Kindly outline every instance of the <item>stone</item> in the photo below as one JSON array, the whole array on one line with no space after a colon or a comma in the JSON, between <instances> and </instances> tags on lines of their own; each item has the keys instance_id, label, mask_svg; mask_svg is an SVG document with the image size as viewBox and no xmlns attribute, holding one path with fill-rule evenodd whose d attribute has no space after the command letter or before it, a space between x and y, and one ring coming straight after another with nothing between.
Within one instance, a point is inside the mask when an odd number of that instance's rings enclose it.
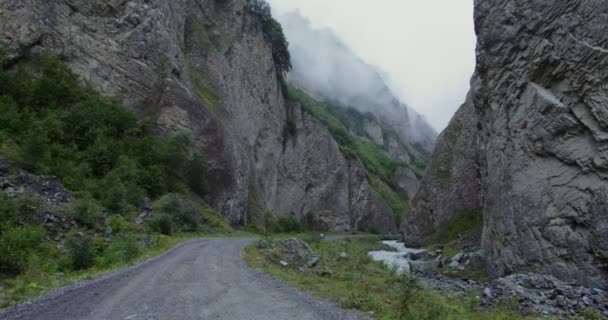
<instances>
[{"instance_id":1,"label":"stone","mask_svg":"<svg viewBox=\"0 0 608 320\"><path fill-rule=\"evenodd\" d=\"M346 253L344 252L340 252L342 253L338 254L338 258L341 259L346 259L350 256Z\"/></svg>"},{"instance_id":2,"label":"stone","mask_svg":"<svg viewBox=\"0 0 608 320\"><path fill-rule=\"evenodd\" d=\"M493 298L492 291L490 288L486 287L485 289L484 287L483 293L486 297L491 298Z\"/></svg>"},{"instance_id":3,"label":"stone","mask_svg":"<svg viewBox=\"0 0 608 320\"><path fill-rule=\"evenodd\" d=\"M422 251L418 252L410 252L409 255L409 259L416 261L419 260L424 260L430 257L430 256L428 251Z\"/></svg>"},{"instance_id":4,"label":"stone","mask_svg":"<svg viewBox=\"0 0 608 320\"><path fill-rule=\"evenodd\" d=\"M458 260L452 260L449 265L450 268L454 269L460 266L460 264Z\"/></svg>"},{"instance_id":5,"label":"stone","mask_svg":"<svg viewBox=\"0 0 608 320\"><path fill-rule=\"evenodd\" d=\"M436 273L439 269L439 265L438 261L434 260L436 261L410 261L409 263L411 272L425 274L431 274Z\"/></svg>"},{"instance_id":6,"label":"stone","mask_svg":"<svg viewBox=\"0 0 608 320\"><path fill-rule=\"evenodd\" d=\"M312 257L307 263L307 267L312 268L310 267L315 267L319 262L319 258L315 257Z\"/></svg>"},{"instance_id":7,"label":"stone","mask_svg":"<svg viewBox=\"0 0 608 320\"><path fill-rule=\"evenodd\" d=\"M588 306L592 304L592 302L590 298L586 296L584 296L581 300L584 304Z\"/></svg>"},{"instance_id":8,"label":"stone","mask_svg":"<svg viewBox=\"0 0 608 320\"><path fill-rule=\"evenodd\" d=\"M295 239L282 239L274 242L268 250L267 255L270 258L277 259L274 257L278 257L279 263L284 266L290 266L295 269L302 268L311 268L319 266L320 262L319 258L315 256L309 246L303 241Z\"/></svg>"},{"instance_id":9,"label":"stone","mask_svg":"<svg viewBox=\"0 0 608 320\"><path fill-rule=\"evenodd\" d=\"M454 261L458 262L458 263L462 262L463 256L464 258L464 253L461 252L457 254L451 259Z\"/></svg>"},{"instance_id":10,"label":"stone","mask_svg":"<svg viewBox=\"0 0 608 320\"><path fill-rule=\"evenodd\" d=\"M608 186L608 88L604 80L608 73L608 50L605 46L608 26L605 22L608 8L603 0L563 1L550 4L542 0L476 0L474 17L477 36L477 65L467 98L438 140L425 176L417 194L411 202L403 227L404 239L424 245L432 243L438 236L436 230L474 210L482 209L484 224L479 239L489 275L496 278L517 271L552 275L560 279L591 287L608 289Z\"/></svg>"}]
</instances>

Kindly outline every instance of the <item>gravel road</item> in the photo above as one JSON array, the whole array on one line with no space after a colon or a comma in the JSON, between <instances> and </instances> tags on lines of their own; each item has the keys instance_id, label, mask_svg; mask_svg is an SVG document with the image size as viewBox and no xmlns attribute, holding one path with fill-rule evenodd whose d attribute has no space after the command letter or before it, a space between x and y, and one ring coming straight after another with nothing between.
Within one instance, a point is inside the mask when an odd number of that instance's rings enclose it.
<instances>
[{"instance_id":1,"label":"gravel road","mask_svg":"<svg viewBox=\"0 0 608 320\"><path fill-rule=\"evenodd\" d=\"M343 310L328 302L298 291L266 275L247 267L242 258L243 248L254 239L201 239L184 243L166 254L133 267L94 280L81 283L52 293L33 302L0 311L0 319L58 320L85 319L90 320L103 319L146 320L185 319L268 320L295 319L299 320L316 319L368 319L359 313Z\"/></svg>"}]
</instances>

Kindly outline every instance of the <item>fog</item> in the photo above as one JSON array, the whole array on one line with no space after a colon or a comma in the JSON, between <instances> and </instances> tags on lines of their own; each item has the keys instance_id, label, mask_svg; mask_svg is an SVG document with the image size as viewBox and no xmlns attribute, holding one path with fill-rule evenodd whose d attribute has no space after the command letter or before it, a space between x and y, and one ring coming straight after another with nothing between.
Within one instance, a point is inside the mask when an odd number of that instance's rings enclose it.
<instances>
[{"instance_id":1,"label":"fog","mask_svg":"<svg viewBox=\"0 0 608 320\"><path fill-rule=\"evenodd\" d=\"M401 101L420 113L438 130L442 130L459 106L463 103L469 88L469 80L475 67L475 39L473 23L473 0L331 0L269 0L273 7L273 13L280 19L287 13L297 10L311 22L313 28L318 30L328 28L357 56L367 63L377 67L382 78ZM351 70L360 81L341 82L340 84L324 82L324 85L336 86L336 92L340 92L340 86L352 89L369 88L370 83L375 81L375 75L363 70ZM308 64L309 76L320 75L327 69L327 65L316 65ZM302 39L288 39L294 45L303 45ZM313 80L326 81L328 77L322 76ZM308 39L312 47L313 39ZM328 57L334 56L323 52Z\"/></svg>"},{"instance_id":2,"label":"fog","mask_svg":"<svg viewBox=\"0 0 608 320\"><path fill-rule=\"evenodd\" d=\"M394 128L402 137L405 141L418 142L425 146L431 147L436 137L436 133L422 116L405 105L394 92L387 83L388 75L380 73L377 68L366 63L361 59L328 28L314 28L309 20L301 15L299 11L275 16L283 26L284 31L290 42L290 50L292 57L293 70L288 75L287 79L305 91L323 99L336 101L345 106L353 107L363 112L371 112L384 122Z\"/></svg>"}]
</instances>

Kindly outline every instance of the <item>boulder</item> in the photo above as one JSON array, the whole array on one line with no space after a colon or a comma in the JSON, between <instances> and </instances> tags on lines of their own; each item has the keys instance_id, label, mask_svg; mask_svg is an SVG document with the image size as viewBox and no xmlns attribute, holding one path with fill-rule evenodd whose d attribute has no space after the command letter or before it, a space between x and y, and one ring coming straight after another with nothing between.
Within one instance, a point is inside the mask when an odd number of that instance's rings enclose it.
<instances>
[{"instance_id":1,"label":"boulder","mask_svg":"<svg viewBox=\"0 0 608 320\"><path fill-rule=\"evenodd\" d=\"M433 260L429 261L410 261L409 263L411 272L425 274L429 275L438 272L438 271L440 267L440 260Z\"/></svg>"}]
</instances>

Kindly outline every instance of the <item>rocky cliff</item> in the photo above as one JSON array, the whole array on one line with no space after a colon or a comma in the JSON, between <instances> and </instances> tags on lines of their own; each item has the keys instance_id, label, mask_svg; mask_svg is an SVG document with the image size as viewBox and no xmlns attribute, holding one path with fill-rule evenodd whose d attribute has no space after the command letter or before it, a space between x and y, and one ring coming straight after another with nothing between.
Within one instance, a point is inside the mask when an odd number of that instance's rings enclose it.
<instances>
[{"instance_id":1,"label":"rocky cliff","mask_svg":"<svg viewBox=\"0 0 608 320\"><path fill-rule=\"evenodd\" d=\"M608 9L604 1L592 0L562 1L476 0L475 5L475 21L478 38L477 68L471 82L472 88L466 102L440 139L422 189L413 202L403 230L406 238L424 243L432 241L428 235L471 209L483 208L483 228L482 245L487 261L488 272L495 276L527 271L550 274L562 279L596 287L608 287L608 209L606 199L608 192L608 101L606 75L608 64Z\"/></svg>"},{"instance_id":2,"label":"rocky cliff","mask_svg":"<svg viewBox=\"0 0 608 320\"><path fill-rule=\"evenodd\" d=\"M206 200L221 212L234 224L243 224L267 208L278 214L292 214L303 220L307 219L321 229L350 230L364 225L383 232L393 231L395 227L393 212L368 185L365 171L357 162L346 159L327 130L295 104L285 101L272 57L272 48L265 38L259 18L248 10L246 0L180 0L176 1L118 0L107 1L71 0L50 1L36 0L1 0L0 5L0 43L6 50L11 62L28 59L31 54L47 50L59 55L76 72L104 94L118 97L143 117L150 119L160 134L187 129L191 131L197 148L206 156L210 168L209 177L210 194Z\"/></svg>"}]
</instances>

